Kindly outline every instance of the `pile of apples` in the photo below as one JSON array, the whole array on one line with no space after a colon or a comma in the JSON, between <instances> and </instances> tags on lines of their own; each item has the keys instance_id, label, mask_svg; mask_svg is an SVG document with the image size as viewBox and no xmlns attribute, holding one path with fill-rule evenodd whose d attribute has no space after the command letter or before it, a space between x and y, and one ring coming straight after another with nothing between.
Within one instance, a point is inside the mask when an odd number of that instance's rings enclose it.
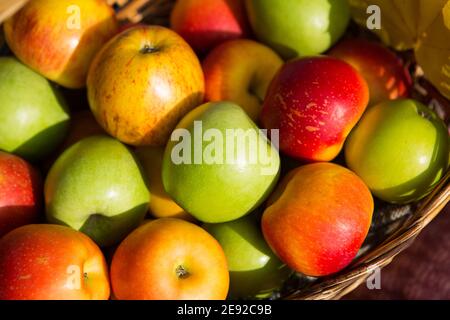
<instances>
[{"instance_id":1,"label":"pile of apples","mask_svg":"<svg viewBox=\"0 0 450 320\"><path fill-rule=\"evenodd\" d=\"M399 56L377 42L343 37L350 21L350 8L346 0L177 0L171 16L171 28L142 24L120 26L111 7L101 0L31 0L2 26L11 55L0 58L0 236L0 299L211 299L268 297L295 272L315 278L335 274L350 265L368 234L374 208L373 196L390 203L416 202L429 194L446 172L449 164L449 135L445 124L431 109L410 98L412 80ZM233 163L201 162L213 138L206 131L225 136L228 129L244 131L266 129L268 135L237 137L250 140L244 156ZM180 156L193 162L174 161L174 154L181 154L178 143L186 134L190 150ZM332 161L342 154L347 167ZM89 108L80 108L87 96ZM197 134L199 123L205 135Z\"/></svg>"}]
</instances>

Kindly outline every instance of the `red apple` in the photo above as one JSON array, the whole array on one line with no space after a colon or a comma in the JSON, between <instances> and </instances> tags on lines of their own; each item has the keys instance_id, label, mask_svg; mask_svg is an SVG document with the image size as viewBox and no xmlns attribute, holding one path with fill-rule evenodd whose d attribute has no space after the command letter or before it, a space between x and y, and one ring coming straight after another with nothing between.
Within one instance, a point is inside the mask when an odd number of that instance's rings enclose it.
<instances>
[{"instance_id":1,"label":"red apple","mask_svg":"<svg viewBox=\"0 0 450 320\"><path fill-rule=\"evenodd\" d=\"M323 276L335 273L347 266L355 257L367 235L371 222L374 205L372 196L368 188L358 176L346 168L330 163L318 163L306 165L290 172L282 181L269 200L262 219L262 229L265 238L272 249L290 268L309 276Z\"/></svg>"},{"instance_id":2,"label":"red apple","mask_svg":"<svg viewBox=\"0 0 450 320\"><path fill-rule=\"evenodd\" d=\"M202 53L206 52L221 43L227 40L241 38L245 37L248 33L248 24L246 17L244 4L242 0L178 0L176 3L171 15L171 27L185 39L197 52Z\"/></svg>"},{"instance_id":3,"label":"red apple","mask_svg":"<svg viewBox=\"0 0 450 320\"><path fill-rule=\"evenodd\" d=\"M36 221L40 207L42 194L42 184L40 175L29 163L17 156L0 151L0 238L8 232L20 226L32 223Z\"/></svg>"},{"instance_id":4,"label":"red apple","mask_svg":"<svg viewBox=\"0 0 450 320\"><path fill-rule=\"evenodd\" d=\"M348 39L340 43L331 50L329 55L345 61L350 64L361 73L369 85L370 97L370 105L374 105L386 100L393 100L404 97L408 97L412 82L411 77L400 58L387 48L377 43L361 39Z\"/></svg>"},{"instance_id":5,"label":"red apple","mask_svg":"<svg viewBox=\"0 0 450 320\"><path fill-rule=\"evenodd\" d=\"M196 225L182 220L171 218L162 218L144 224L130 234L119 246L114 255L111 266L111 282L114 294L117 299L130 300L173 300L196 299L221 300L226 298L229 285L229 275L225 253L217 241L203 229Z\"/></svg>"},{"instance_id":6,"label":"red apple","mask_svg":"<svg viewBox=\"0 0 450 320\"><path fill-rule=\"evenodd\" d=\"M113 10L105 1L79 0L31 0L18 12L4 24L6 41L13 52L24 63L47 78L65 87L72 88L80 88L85 86L88 69L92 60L99 49L112 37L117 33L118 25Z\"/></svg>"},{"instance_id":7,"label":"red apple","mask_svg":"<svg viewBox=\"0 0 450 320\"><path fill-rule=\"evenodd\" d=\"M106 263L101 251L91 239L82 233L65 226L43 224L41 225L29 225L18 228L9 233L0 240L0 300L101 300L108 299L110 290Z\"/></svg>"},{"instance_id":8,"label":"red apple","mask_svg":"<svg viewBox=\"0 0 450 320\"><path fill-rule=\"evenodd\" d=\"M307 161L330 161L338 155L348 134L361 117L368 104L369 94L367 83L355 69L345 62L335 58L320 56L322 57L310 57L293 60L285 64L272 81L265 99L260 119L264 127L268 129L280 129L280 150L290 156Z\"/></svg>"}]
</instances>

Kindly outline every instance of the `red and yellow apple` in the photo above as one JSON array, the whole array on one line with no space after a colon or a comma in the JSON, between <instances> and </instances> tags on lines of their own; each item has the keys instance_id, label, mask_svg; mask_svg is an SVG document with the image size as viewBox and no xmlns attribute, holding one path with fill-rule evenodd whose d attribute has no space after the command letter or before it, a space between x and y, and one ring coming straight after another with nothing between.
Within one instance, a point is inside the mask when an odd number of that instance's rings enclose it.
<instances>
[{"instance_id":1,"label":"red and yellow apple","mask_svg":"<svg viewBox=\"0 0 450 320\"><path fill-rule=\"evenodd\" d=\"M279 129L280 149L285 154L301 160L310 161L329 161L335 158L342 149L345 139L361 117L367 106L369 99L369 92L367 84L363 78L355 69L345 62L334 58L321 56L296 59L285 64L275 77L268 90L263 106L260 119L263 126L268 129Z\"/></svg>"},{"instance_id":2,"label":"red and yellow apple","mask_svg":"<svg viewBox=\"0 0 450 320\"><path fill-rule=\"evenodd\" d=\"M171 14L171 28L182 36L197 52L202 53L206 52L223 42L232 39L242 38L248 35L249 26L246 17L244 4L242 0L178 0L175 5Z\"/></svg>"},{"instance_id":3,"label":"red and yellow apple","mask_svg":"<svg viewBox=\"0 0 450 320\"><path fill-rule=\"evenodd\" d=\"M162 178L162 165L164 153L164 148L160 147L141 147L136 150L136 155L140 161L144 171L148 178L148 184L149 190L152 196L149 205L150 213L156 218L167 218L169 217L183 219L189 221L194 221L195 219L176 203L174 201L167 193L164 189Z\"/></svg>"},{"instance_id":4,"label":"red and yellow apple","mask_svg":"<svg viewBox=\"0 0 450 320\"><path fill-rule=\"evenodd\" d=\"M403 64L402 60L391 51L385 47L377 43L361 39L349 39L340 43L331 50L329 55L345 61L354 67L362 75L369 85L370 97L370 105L374 105L385 100L394 100L400 98L408 97L412 85L412 81L408 71Z\"/></svg>"},{"instance_id":5,"label":"red and yellow apple","mask_svg":"<svg viewBox=\"0 0 450 320\"><path fill-rule=\"evenodd\" d=\"M274 252L292 269L309 276L326 276L337 272L344 268L353 260L366 237L370 226L374 205L370 191L358 176L346 168L330 163L316 163L300 167L289 173L284 179L268 201L268 205L262 217L262 228L265 239Z\"/></svg>"},{"instance_id":6,"label":"red and yellow apple","mask_svg":"<svg viewBox=\"0 0 450 320\"><path fill-rule=\"evenodd\" d=\"M40 224L23 226L10 232L0 240L0 300L105 300L109 298L110 290L106 263L101 251L90 238L80 232L76 231L64 226Z\"/></svg>"},{"instance_id":7,"label":"red and yellow apple","mask_svg":"<svg viewBox=\"0 0 450 320\"><path fill-rule=\"evenodd\" d=\"M119 246L114 255L111 266L111 282L114 295L117 299L130 300L179 300L191 300L195 299L210 300L221 300L226 298L229 285L229 276L225 254L218 242L204 230L198 226L182 220L171 218L163 218L146 223L131 233Z\"/></svg>"},{"instance_id":8,"label":"red and yellow apple","mask_svg":"<svg viewBox=\"0 0 450 320\"><path fill-rule=\"evenodd\" d=\"M270 48L251 40L240 39L225 42L214 49L206 58L203 63L203 69L205 77L205 97L207 101L231 101L241 106L254 121L258 119L266 92L269 85L276 73L282 66L283 60Z\"/></svg>"},{"instance_id":9,"label":"red and yellow apple","mask_svg":"<svg viewBox=\"0 0 450 320\"><path fill-rule=\"evenodd\" d=\"M65 87L72 88L80 88L85 86L87 73L91 62L98 50L112 37L117 33L118 25L113 10L105 1L79 0L31 0L18 12L11 18L5 22L4 28L6 41L13 52L20 60L47 78Z\"/></svg>"},{"instance_id":10,"label":"red and yellow apple","mask_svg":"<svg viewBox=\"0 0 450 320\"><path fill-rule=\"evenodd\" d=\"M40 174L29 163L17 156L0 151L0 238L10 231L20 226L36 222L42 201L42 184Z\"/></svg>"},{"instance_id":11,"label":"red and yellow apple","mask_svg":"<svg viewBox=\"0 0 450 320\"><path fill-rule=\"evenodd\" d=\"M201 104L204 94L204 78L200 63L194 52L184 40L174 32L166 28L157 26L137 26L121 33L114 38L98 53L91 66L88 76L88 82L87 86L89 103L92 111L99 124L111 135L125 143L136 146L148 145L157 146L165 145L172 131L178 122L187 112Z\"/></svg>"}]
</instances>

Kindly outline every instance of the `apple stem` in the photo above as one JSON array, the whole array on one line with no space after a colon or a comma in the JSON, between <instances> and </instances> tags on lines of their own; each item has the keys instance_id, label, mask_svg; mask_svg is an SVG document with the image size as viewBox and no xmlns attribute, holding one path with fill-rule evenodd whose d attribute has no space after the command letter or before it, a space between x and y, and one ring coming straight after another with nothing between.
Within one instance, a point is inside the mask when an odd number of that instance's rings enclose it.
<instances>
[{"instance_id":1,"label":"apple stem","mask_svg":"<svg viewBox=\"0 0 450 320\"><path fill-rule=\"evenodd\" d=\"M188 271L186 270L184 266L180 265L176 268L176 273L178 277L178 278L183 279L188 278L190 275Z\"/></svg>"},{"instance_id":2,"label":"apple stem","mask_svg":"<svg viewBox=\"0 0 450 320\"><path fill-rule=\"evenodd\" d=\"M160 50L155 47L153 47L147 44L146 43L140 51L143 54L149 54L154 53L159 51Z\"/></svg>"}]
</instances>

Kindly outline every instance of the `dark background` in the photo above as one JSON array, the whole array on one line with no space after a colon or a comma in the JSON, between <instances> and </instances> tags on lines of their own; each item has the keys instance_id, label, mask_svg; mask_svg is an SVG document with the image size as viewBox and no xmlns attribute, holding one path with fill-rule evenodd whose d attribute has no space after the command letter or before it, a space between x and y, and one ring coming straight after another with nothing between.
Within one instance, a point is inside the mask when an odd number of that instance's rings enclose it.
<instances>
[{"instance_id":1,"label":"dark background","mask_svg":"<svg viewBox=\"0 0 450 320\"><path fill-rule=\"evenodd\" d=\"M398 255L389 265L382 269L381 274L381 290L369 290L365 283L344 298L345 300L366 299L372 300L389 299L450 299L450 205L448 205L421 233L410 247Z\"/></svg>"}]
</instances>

